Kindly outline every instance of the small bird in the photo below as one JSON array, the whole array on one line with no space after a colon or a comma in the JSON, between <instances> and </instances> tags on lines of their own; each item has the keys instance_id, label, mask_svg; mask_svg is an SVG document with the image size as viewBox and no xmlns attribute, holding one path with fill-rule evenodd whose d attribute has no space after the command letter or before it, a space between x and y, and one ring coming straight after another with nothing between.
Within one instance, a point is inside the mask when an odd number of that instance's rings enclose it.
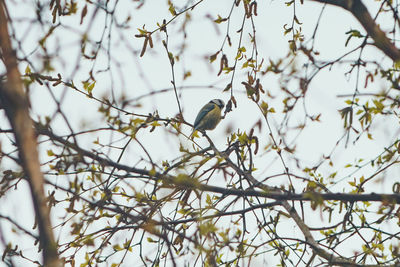
<instances>
[{"instance_id":1,"label":"small bird","mask_svg":"<svg viewBox=\"0 0 400 267\"><path fill-rule=\"evenodd\" d=\"M213 130L221 120L221 114L222 110L225 105L223 100L219 99L213 99L204 106L202 108L199 112L196 118L194 123L194 127L193 131L191 135L197 130L202 131L209 130Z\"/></svg>"}]
</instances>

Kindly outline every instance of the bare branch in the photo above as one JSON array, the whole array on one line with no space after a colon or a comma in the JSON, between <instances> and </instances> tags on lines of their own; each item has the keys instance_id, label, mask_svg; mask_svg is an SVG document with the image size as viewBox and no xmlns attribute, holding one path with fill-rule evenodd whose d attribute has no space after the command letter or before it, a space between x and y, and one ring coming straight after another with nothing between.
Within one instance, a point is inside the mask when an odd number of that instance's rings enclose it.
<instances>
[{"instance_id":1,"label":"bare branch","mask_svg":"<svg viewBox=\"0 0 400 267\"><path fill-rule=\"evenodd\" d=\"M42 125L35 123L38 134L47 136L52 140L56 141L74 150L83 156L88 157L104 166L109 166L121 170L145 176L142 178L155 179L162 179L167 188L169 183L172 188L190 189L208 192L220 193L224 195L249 196L269 198L277 200L293 200L314 201L323 199L324 200L336 200L348 202L369 201L374 201L400 204L400 194L377 194L373 193L369 194L332 193L305 192L300 194L290 193L283 193L280 189L269 187L265 188L261 187L264 191L259 191L250 189L246 190L236 189L232 189L221 187L208 185L199 183L190 178L186 180L154 171L150 171L143 169L128 166L102 157L94 153L84 149L73 143L68 141L61 137L55 134L50 130ZM243 172L231 162L229 164L239 172ZM258 181L257 183L254 177L253 183L258 187ZM227 156L225 159L228 160Z\"/></svg>"}]
</instances>

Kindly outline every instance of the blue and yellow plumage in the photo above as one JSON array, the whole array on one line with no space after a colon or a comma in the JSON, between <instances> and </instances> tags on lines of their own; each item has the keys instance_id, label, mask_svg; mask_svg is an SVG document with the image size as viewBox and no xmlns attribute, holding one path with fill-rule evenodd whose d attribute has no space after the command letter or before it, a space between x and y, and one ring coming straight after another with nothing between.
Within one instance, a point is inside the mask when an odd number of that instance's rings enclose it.
<instances>
[{"instance_id":1,"label":"blue and yellow plumage","mask_svg":"<svg viewBox=\"0 0 400 267\"><path fill-rule=\"evenodd\" d=\"M221 120L221 114L222 110L225 105L223 101L220 99L213 99L202 108L199 112L195 120L194 125L194 129L192 133L197 130L202 131L209 130L213 130Z\"/></svg>"}]
</instances>

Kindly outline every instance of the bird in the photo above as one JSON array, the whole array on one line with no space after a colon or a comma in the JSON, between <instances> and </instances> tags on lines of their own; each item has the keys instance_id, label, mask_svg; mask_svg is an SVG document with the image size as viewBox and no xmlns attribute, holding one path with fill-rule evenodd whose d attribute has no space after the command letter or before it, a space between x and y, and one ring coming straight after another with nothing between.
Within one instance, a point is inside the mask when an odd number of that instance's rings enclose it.
<instances>
[{"instance_id":1,"label":"bird","mask_svg":"<svg viewBox=\"0 0 400 267\"><path fill-rule=\"evenodd\" d=\"M198 130L200 131L211 130L215 129L218 123L220 122L221 118L221 112L225 105L224 101L220 99L213 99L203 106L199 112L195 120L192 135L191 133L191 137L195 131Z\"/></svg>"}]
</instances>

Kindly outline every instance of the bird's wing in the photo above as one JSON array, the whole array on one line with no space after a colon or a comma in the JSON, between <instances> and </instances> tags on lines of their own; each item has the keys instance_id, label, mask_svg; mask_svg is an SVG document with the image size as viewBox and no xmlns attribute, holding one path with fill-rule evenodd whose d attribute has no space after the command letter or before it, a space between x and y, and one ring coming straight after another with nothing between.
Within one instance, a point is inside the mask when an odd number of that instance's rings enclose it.
<instances>
[{"instance_id":1,"label":"bird's wing","mask_svg":"<svg viewBox=\"0 0 400 267\"><path fill-rule=\"evenodd\" d=\"M199 113L196 118L194 124L194 129L196 129L200 122L210 111L214 109L215 105L210 105L208 104L204 106Z\"/></svg>"}]
</instances>

